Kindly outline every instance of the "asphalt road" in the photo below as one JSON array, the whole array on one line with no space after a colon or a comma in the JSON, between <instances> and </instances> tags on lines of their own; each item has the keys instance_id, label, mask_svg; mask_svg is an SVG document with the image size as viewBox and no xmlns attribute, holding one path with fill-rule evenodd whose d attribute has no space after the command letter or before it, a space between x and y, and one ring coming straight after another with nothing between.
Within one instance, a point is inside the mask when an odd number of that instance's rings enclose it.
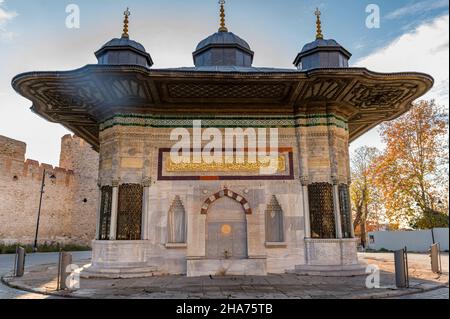
<instances>
[{"instance_id":1,"label":"asphalt road","mask_svg":"<svg viewBox=\"0 0 450 319\"><path fill-rule=\"evenodd\" d=\"M35 294L12 289L0 283L0 299L45 299L49 297L39 294ZM52 263L56 263L58 260L58 253L38 253L36 254L30 254L26 256L26 266L32 266ZM14 263L15 255L0 255L0 277L12 272ZM91 252L72 252L74 262L81 260L85 260L90 258Z\"/></svg>"}]
</instances>

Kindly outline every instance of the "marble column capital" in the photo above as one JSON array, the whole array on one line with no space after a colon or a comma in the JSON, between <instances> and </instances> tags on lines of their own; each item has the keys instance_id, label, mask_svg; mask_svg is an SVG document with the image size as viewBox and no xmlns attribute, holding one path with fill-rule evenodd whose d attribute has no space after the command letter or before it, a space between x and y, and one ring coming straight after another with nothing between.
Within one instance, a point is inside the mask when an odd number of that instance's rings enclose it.
<instances>
[{"instance_id":1,"label":"marble column capital","mask_svg":"<svg viewBox=\"0 0 450 319\"><path fill-rule=\"evenodd\" d=\"M302 176L300 177L300 181L302 185L302 186L306 186L310 185L310 180L309 176Z\"/></svg>"},{"instance_id":2,"label":"marble column capital","mask_svg":"<svg viewBox=\"0 0 450 319\"><path fill-rule=\"evenodd\" d=\"M116 179L112 181L112 187L119 187L120 183L120 179Z\"/></svg>"},{"instance_id":3,"label":"marble column capital","mask_svg":"<svg viewBox=\"0 0 450 319\"><path fill-rule=\"evenodd\" d=\"M144 179L143 177L142 184L145 187L151 187L152 182L152 178L150 177L145 177Z\"/></svg>"},{"instance_id":4,"label":"marble column capital","mask_svg":"<svg viewBox=\"0 0 450 319\"><path fill-rule=\"evenodd\" d=\"M334 186L339 185L339 177L336 175L332 175L331 177L331 181Z\"/></svg>"}]
</instances>

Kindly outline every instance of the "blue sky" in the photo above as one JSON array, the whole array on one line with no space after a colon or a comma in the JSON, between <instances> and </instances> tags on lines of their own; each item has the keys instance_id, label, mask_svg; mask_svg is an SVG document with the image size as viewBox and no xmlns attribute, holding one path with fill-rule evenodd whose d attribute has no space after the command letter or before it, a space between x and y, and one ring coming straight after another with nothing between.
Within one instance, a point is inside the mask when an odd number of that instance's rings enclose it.
<instances>
[{"instance_id":1,"label":"blue sky","mask_svg":"<svg viewBox=\"0 0 450 319\"><path fill-rule=\"evenodd\" d=\"M216 0L125 0L71 0L0 0L0 134L27 142L28 146L27 157L57 165L59 157L59 140L67 131L58 125L49 123L29 111L30 102L17 95L10 87L11 78L18 73L34 70L65 70L77 68L90 63L96 63L94 52L110 39L121 35L123 10L128 6L132 12L130 27L131 38L143 44L152 56L157 68L192 65L192 54L198 42L218 29L218 5ZM324 34L326 38L334 38L353 53L352 66L365 66L375 71L421 71L433 75L437 81L436 88L426 97L434 97L442 104L448 105L448 0L327 0L280 0L227 0L227 25L230 30L248 41L255 53L254 66L292 67L292 61L305 43L314 40L315 30L314 7L321 7ZM81 12L81 29L69 29L65 27L66 7L70 3L78 4ZM381 11L381 24L379 29L368 29L365 23L367 17L366 6L372 3L377 4ZM374 130L352 144L352 149L365 144L382 147L377 131Z\"/></svg>"}]
</instances>

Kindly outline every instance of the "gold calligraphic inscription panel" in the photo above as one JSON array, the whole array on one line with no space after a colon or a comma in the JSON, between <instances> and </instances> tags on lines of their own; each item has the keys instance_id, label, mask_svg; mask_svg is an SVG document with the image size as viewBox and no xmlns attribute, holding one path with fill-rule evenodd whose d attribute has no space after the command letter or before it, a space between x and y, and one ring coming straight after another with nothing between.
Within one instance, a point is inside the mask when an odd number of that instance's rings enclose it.
<instances>
[{"instance_id":1,"label":"gold calligraphic inscription panel","mask_svg":"<svg viewBox=\"0 0 450 319\"><path fill-rule=\"evenodd\" d=\"M245 151L243 157L233 156L231 160L226 154L222 154L223 158L221 162L220 157L216 158L216 162L205 161L205 158L199 159L197 164L192 156L185 159L179 154L180 158L175 158L171 157L170 149L159 149L158 172L158 180L239 180L290 180L294 179L294 161L292 148L280 148L275 158L271 158L269 154L260 157L256 156L252 153Z\"/></svg>"},{"instance_id":2,"label":"gold calligraphic inscription panel","mask_svg":"<svg viewBox=\"0 0 450 319\"><path fill-rule=\"evenodd\" d=\"M222 162L214 163L207 163L203 161L200 163L194 163L190 158L181 163L174 163L169 156L166 159L165 166L166 172L212 172L216 173L231 172L245 172L252 173L260 171L262 169L268 169L273 167L275 172L285 172L287 165L285 156L280 155L276 163L272 163L268 160L259 160L255 162L246 160L239 162L235 161L231 163L227 163L224 159Z\"/></svg>"}]
</instances>

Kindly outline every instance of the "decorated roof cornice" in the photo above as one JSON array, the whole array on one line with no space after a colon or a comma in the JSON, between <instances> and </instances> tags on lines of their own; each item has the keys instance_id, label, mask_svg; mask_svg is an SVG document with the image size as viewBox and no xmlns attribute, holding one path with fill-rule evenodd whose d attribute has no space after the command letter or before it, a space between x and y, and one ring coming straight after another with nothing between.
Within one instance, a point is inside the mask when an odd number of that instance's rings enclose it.
<instances>
[{"instance_id":1,"label":"decorated roof cornice","mask_svg":"<svg viewBox=\"0 0 450 319\"><path fill-rule=\"evenodd\" d=\"M49 121L60 123L93 145L96 150L99 146L99 124L118 114L169 115L206 115L210 114L237 115L243 114L258 116L306 114L334 114L346 120L351 141L384 121L394 119L409 110L412 102L427 92L433 85L433 79L429 75L411 72L397 73L376 73L363 68L317 69L306 71L287 69L242 68L206 69L187 68L177 69L150 69L138 66L104 65L89 65L76 70L60 72L34 72L17 75L12 82L14 89L33 103L32 110Z\"/></svg>"}]
</instances>

